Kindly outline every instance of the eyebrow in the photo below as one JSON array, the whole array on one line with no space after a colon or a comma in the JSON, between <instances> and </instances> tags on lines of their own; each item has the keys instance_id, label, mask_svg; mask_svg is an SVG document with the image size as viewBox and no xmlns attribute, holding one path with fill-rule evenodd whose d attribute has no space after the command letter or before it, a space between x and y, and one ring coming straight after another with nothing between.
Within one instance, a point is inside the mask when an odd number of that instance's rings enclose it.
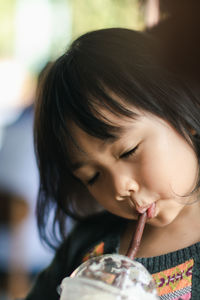
<instances>
[{"instance_id":1,"label":"eyebrow","mask_svg":"<svg viewBox=\"0 0 200 300\"><path fill-rule=\"evenodd\" d=\"M81 162L77 162L75 163L70 165L70 166L72 173L85 166L86 164L87 166L87 162L83 162L79 161Z\"/></svg>"},{"instance_id":2,"label":"eyebrow","mask_svg":"<svg viewBox=\"0 0 200 300\"><path fill-rule=\"evenodd\" d=\"M116 136L112 136L107 138L104 140L102 140L102 144L100 145L99 150L102 151L104 150L105 146L115 142L120 139L122 133L126 132L129 128L129 127L124 128L122 127L121 126L120 130ZM83 161L79 160L81 161L76 161L76 162L71 164L70 167L72 172L74 172L83 167L87 165L88 165L88 161L86 160L87 161ZM132 123L131 128L133 128L133 124ZM85 154L87 155L86 152Z\"/></svg>"}]
</instances>

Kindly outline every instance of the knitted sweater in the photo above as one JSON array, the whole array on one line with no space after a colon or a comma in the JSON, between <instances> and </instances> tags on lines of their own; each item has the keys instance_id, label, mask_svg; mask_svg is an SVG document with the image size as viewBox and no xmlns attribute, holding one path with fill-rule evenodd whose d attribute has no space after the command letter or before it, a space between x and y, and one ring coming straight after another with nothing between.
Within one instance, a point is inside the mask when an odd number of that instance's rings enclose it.
<instances>
[{"instance_id":1,"label":"knitted sweater","mask_svg":"<svg viewBox=\"0 0 200 300\"><path fill-rule=\"evenodd\" d=\"M78 267L82 262L93 256L110 253L117 253L119 248L120 236L126 225L127 220L121 218L110 214L111 213L104 212L79 223L76 226L69 236L63 243L57 251L54 259L49 267L40 273L33 287L26 300L57 300L59 297L57 290L63 278L70 275L74 269ZM177 300L187 300L189 299L196 300L200 299L200 243L198 243L186 248L160 256L145 258L137 258L136 260L143 264L153 276L155 281L160 299L166 300L170 299Z\"/></svg>"}]
</instances>

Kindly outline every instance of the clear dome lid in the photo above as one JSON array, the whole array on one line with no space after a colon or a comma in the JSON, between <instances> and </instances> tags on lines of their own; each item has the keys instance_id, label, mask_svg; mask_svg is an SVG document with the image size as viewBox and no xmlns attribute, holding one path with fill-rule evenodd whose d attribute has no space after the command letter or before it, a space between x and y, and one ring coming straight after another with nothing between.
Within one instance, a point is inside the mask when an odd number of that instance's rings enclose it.
<instances>
[{"instance_id":1,"label":"clear dome lid","mask_svg":"<svg viewBox=\"0 0 200 300\"><path fill-rule=\"evenodd\" d=\"M71 289L71 293L76 293L80 290L81 295L75 295L74 298L86 300L89 299L97 299L122 300L120 299L129 300L154 300L158 299L154 281L150 274L143 265L138 262L132 260L125 256L116 254L108 254L106 255L98 256L90 259L79 266L71 275L71 276L64 279L61 285L61 300L70 300L69 295ZM66 294L66 299L64 296Z\"/></svg>"}]
</instances>

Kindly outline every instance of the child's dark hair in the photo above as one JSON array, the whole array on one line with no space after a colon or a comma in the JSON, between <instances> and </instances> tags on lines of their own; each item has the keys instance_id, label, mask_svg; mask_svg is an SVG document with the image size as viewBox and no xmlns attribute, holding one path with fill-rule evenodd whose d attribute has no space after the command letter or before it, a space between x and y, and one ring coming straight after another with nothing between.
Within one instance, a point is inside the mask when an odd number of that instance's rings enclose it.
<instances>
[{"instance_id":1,"label":"child's dark hair","mask_svg":"<svg viewBox=\"0 0 200 300\"><path fill-rule=\"evenodd\" d=\"M200 120L199 99L192 94L191 90L164 70L161 66L161 57L155 41L143 33L121 28L110 28L91 32L84 35L74 41L68 51L56 61L52 65L44 78L39 90L35 113L35 146L40 174L40 185L38 197L37 213L40 235L47 243L51 244L50 239L46 233L46 226L50 211L54 210L53 234L56 238L57 228L63 239L65 235L65 228L66 214L78 219L95 212L98 207L81 182L74 177L70 169L69 149L71 142L76 143L70 133L68 124L72 121L89 134L96 137L103 139L117 135L119 129L107 122L99 112L98 107L104 107L116 114L135 118L135 114L129 109L130 104L137 108L147 111L167 121L183 136L193 145L199 160L200 154L200 142L198 137L200 133ZM191 135L191 129L197 134Z\"/></svg>"}]
</instances>

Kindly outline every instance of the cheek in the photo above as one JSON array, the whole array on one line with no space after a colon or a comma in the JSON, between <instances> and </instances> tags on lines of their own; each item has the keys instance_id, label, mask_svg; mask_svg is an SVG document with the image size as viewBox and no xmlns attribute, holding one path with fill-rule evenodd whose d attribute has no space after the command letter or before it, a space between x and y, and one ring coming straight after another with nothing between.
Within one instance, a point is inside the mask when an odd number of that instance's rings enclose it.
<instances>
[{"instance_id":1,"label":"cheek","mask_svg":"<svg viewBox=\"0 0 200 300\"><path fill-rule=\"evenodd\" d=\"M102 189L90 188L92 189L88 189L90 190L90 194L95 198L95 200L105 208L109 207L110 203L110 200L108 198L108 191L106 189Z\"/></svg>"},{"instance_id":2,"label":"cheek","mask_svg":"<svg viewBox=\"0 0 200 300\"><path fill-rule=\"evenodd\" d=\"M172 190L177 194L184 195L191 192L194 188L196 184L197 180L198 172L198 163L195 152L193 150L185 141L181 139L177 143L174 147L169 148L168 161L167 168L166 166L166 171L169 175L171 180L170 179Z\"/></svg>"},{"instance_id":3,"label":"cheek","mask_svg":"<svg viewBox=\"0 0 200 300\"><path fill-rule=\"evenodd\" d=\"M167 171L166 173L167 165L167 164L165 160L163 160L163 153L158 151L157 153L152 154L150 153L144 157L143 156L142 164L139 171L139 178L141 186L146 188L148 190L154 192L159 192L159 193L166 190L167 186L169 186L169 175Z\"/></svg>"},{"instance_id":4,"label":"cheek","mask_svg":"<svg viewBox=\"0 0 200 300\"><path fill-rule=\"evenodd\" d=\"M93 193L93 197L95 198L97 202L107 210L113 213L117 213L116 212L118 209L118 201L115 200L110 197L108 193L107 194L105 189L103 192L101 191L98 193Z\"/></svg>"},{"instance_id":5,"label":"cheek","mask_svg":"<svg viewBox=\"0 0 200 300\"><path fill-rule=\"evenodd\" d=\"M118 216L130 219L135 219L135 221L138 217L138 213L137 215L135 208L131 207L128 201L124 200L125 201L118 201L109 196L109 193L106 193L106 190L103 191L103 193L101 189L101 191L91 193L98 203L108 211L112 213L113 214L118 215Z\"/></svg>"},{"instance_id":6,"label":"cheek","mask_svg":"<svg viewBox=\"0 0 200 300\"><path fill-rule=\"evenodd\" d=\"M174 193L180 195L184 195L192 190L195 186L197 180L198 174L198 162L195 154L192 148L184 142L178 142L177 144L172 140L166 147L160 147L153 151L149 151L147 156L143 157L142 166L140 170L140 176L143 185L150 190L152 190L161 194L164 193L170 194Z\"/></svg>"}]
</instances>

